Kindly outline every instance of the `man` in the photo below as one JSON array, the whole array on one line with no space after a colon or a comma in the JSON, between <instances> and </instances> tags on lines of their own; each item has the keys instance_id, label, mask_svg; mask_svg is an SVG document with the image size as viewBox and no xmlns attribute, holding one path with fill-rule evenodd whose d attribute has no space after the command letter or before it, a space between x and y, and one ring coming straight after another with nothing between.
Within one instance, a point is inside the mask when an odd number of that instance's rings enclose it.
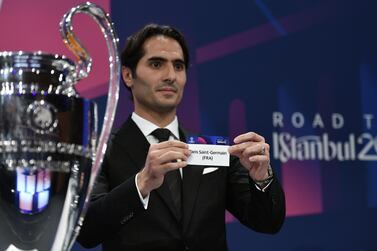
<instances>
[{"instance_id":1,"label":"man","mask_svg":"<svg viewBox=\"0 0 377 251\"><path fill-rule=\"evenodd\" d=\"M176 114L177 107L181 100L186 82L186 73L189 63L189 55L186 43L181 33L170 27L151 24L146 26L128 39L122 55L122 76L126 85L131 91L134 104L134 112L113 136L107 150L101 173L97 180L82 229L78 240L84 247L92 247L102 243L104 250L227 250L225 226L225 210L227 209L245 225L259 232L272 233L278 232L282 225L285 217L285 203L284 194L269 164L269 146L261 135L251 132L240 135L234 139L234 145L229 147L229 152L232 156L230 166L210 169L203 166L186 165L190 152L185 141L186 132L179 126ZM159 131L168 132L164 139L160 138ZM170 131L162 130L157 128L166 128Z\"/></svg>"}]
</instances>

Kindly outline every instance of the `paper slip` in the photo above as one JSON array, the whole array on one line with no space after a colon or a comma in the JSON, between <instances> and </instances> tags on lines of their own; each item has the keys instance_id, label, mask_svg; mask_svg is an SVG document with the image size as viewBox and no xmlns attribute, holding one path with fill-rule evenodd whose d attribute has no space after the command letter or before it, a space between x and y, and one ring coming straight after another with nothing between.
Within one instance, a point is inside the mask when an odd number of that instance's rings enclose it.
<instances>
[{"instance_id":1,"label":"paper slip","mask_svg":"<svg viewBox=\"0 0 377 251\"><path fill-rule=\"evenodd\" d=\"M189 148L192 152L188 160L188 165L221 166L229 166L230 158L228 151L229 145L221 145L199 144L188 144Z\"/></svg>"}]
</instances>

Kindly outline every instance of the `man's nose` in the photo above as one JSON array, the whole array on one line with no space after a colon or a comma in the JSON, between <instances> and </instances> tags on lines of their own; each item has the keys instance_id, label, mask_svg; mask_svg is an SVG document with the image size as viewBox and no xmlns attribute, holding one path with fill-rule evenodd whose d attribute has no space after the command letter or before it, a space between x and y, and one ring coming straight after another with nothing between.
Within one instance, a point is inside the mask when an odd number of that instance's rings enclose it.
<instances>
[{"instance_id":1,"label":"man's nose","mask_svg":"<svg viewBox=\"0 0 377 251\"><path fill-rule=\"evenodd\" d=\"M175 65L168 64L166 68L165 69L165 73L164 77L165 79L163 80L171 82L175 82L177 76L176 73L174 66Z\"/></svg>"}]
</instances>

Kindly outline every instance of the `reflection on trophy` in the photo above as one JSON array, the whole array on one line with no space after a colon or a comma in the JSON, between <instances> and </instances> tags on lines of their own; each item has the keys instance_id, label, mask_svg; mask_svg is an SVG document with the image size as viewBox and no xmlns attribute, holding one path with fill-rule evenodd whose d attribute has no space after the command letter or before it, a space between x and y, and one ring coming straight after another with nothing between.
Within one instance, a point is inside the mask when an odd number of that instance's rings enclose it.
<instances>
[{"instance_id":1,"label":"reflection on trophy","mask_svg":"<svg viewBox=\"0 0 377 251\"><path fill-rule=\"evenodd\" d=\"M117 46L118 40L108 16L102 9L88 2L71 9L64 17L60 24L63 40L79 60L76 64L63 56L34 52L0 52L0 228L0 250L22 250L53 251L69 250L72 246L82 223L87 199L101 164L114 117L118 96L120 66ZM98 23L106 40L109 53L110 78L107 105L101 135L97 139L97 115L95 103L79 96L75 89L75 84L89 74L91 65L91 58L74 34L72 27L72 17L77 13L86 13Z\"/></svg>"}]
</instances>

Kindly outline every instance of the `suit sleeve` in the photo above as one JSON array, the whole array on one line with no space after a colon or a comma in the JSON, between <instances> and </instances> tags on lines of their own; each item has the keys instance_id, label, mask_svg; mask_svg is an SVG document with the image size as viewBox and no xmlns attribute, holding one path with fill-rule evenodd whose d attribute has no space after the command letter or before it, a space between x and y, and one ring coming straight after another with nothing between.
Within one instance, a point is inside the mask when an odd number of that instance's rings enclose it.
<instances>
[{"instance_id":1,"label":"suit sleeve","mask_svg":"<svg viewBox=\"0 0 377 251\"><path fill-rule=\"evenodd\" d=\"M227 209L243 224L256 231L266 233L277 233L282 227L285 217L285 196L276 176L274 178L272 182L265 192L258 190L249 175L247 171L241 164L238 158L231 156L231 164L228 173L227 205Z\"/></svg>"},{"instance_id":2,"label":"suit sleeve","mask_svg":"<svg viewBox=\"0 0 377 251\"><path fill-rule=\"evenodd\" d=\"M115 234L131 219L140 212L144 210L137 191L135 181L135 173L119 185L115 187L111 187L110 184L109 170L112 166L111 160L120 148L116 146L116 142L110 142L101 169L101 171L96 180L92 193L84 221L77 240L81 245L87 248L91 248L100 244L104 241L110 238Z\"/></svg>"}]
</instances>

